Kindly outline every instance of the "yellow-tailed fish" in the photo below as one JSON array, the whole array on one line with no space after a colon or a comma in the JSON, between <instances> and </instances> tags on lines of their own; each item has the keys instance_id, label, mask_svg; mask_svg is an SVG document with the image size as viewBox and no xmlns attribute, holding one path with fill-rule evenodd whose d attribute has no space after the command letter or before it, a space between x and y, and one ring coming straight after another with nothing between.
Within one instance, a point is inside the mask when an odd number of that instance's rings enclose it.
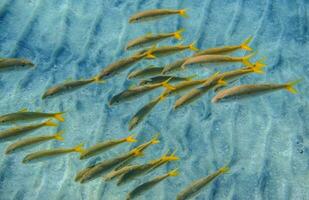
<instances>
[{"instance_id":1,"label":"yellow-tailed fish","mask_svg":"<svg viewBox=\"0 0 309 200\"><path fill-rule=\"evenodd\" d=\"M141 185L138 186L130 192L128 194L126 200L129 200L134 199L139 196L145 192L149 190L162 181L169 177L177 176L179 174L178 169L174 169L163 175L159 176L156 177L151 180L141 184Z\"/></svg>"},{"instance_id":2,"label":"yellow-tailed fish","mask_svg":"<svg viewBox=\"0 0 309 200\"><path fill-rule=\"evenodd\" d=\"M205 187L206 185L212 181L217 177L229 171L229 168L227 167L223 167L219 169L219 170L212 174L208 176L197 180L192 182L191 184L184 189L177 195L176 200L186 200L191 198L201 191L201 189Z\"/></svg>"},{"instance_id":3,"label":"yellow-tailed fish","mask_svg":"<svg viewBox=\"0 0 309 200\"><path fill-rule=\"evenodd\" d=\"M187 18L186 9L175 10L169 9L154 9L152 10L146 10L133 15L133 16L130 17L129 22L130 23L136 23L140 22L149 21L165 17L173 15L179 15Z\"/></svg>"},{"instance_id":4,"label":"yellow-tailed fish","mask_svg":"<svg viewBox=\"0 0 309 200\"><path fill-rule=\"evenodd\" d=\"M201 87L193 89L178 99L176 101L174 105L174 109L176 109L187 104L192 102L200 97L211 89L212 89L218 86L226 86L228 81L234 78L242 76L251 73L255 72L256 73L263 73L262 69L265 65L258 62L253 65L253 67L249 67L235 70L223 73L217 73L211 77L201 85Z\"/></svg>"},{"instance_id":5,"label":"yellow-tailed fish","mask_svg":"<svg viewBox=\"0 0 309 200\"><path fill-rule=\"evenodd\" d=\"M17 137L25 134L40 128L47 126L56 126L58 125L51 121L53 120L48 120L46 121L41 123L29 125L21 126L16 127L5 130L0 132L0 141L3 140L7 140L14 139Z\"/></svg>"},{"instance_id":6,"label":"yellow-tailed fish","mask_svg":"<svg viewBox=\"0 0 309 200\"><path fill-rule=\"evenodd\" d=\"M108 150L120 144L127 142L132 143L130 142L135 142L137 141L133 136L129 136L124 138L113 140L112 140L101 142L87 149L83 152L81 153L80 158L81 159L85 159L91 157Z\"/></svg>"},{"instance_id":7,"label":"yellow-tailed fish","mask_svg":"<svg viewBox=\"0 0 309 200\"><path fill-rule=\"evenodd\" d=\"M169 163L167 162L179 160L180 159L176 156L174 151L172 154L168 155L168 153L164 154L163 156L157 159L151 161L145 164L140 165L136 165L136 166L129 169L124 173L123 172L121 176L118 180L117 184L118 186L128 182L139 176L144 175L163 165Z\"/></svg>"},{"instance_id":8,"label":"yellow-tailed fish","mask_svg":"<svg viewBox=\"0 0 309 200\"><path fill-rule=\"evenodd\" d=\"M59 95L70 92L74 91L91 83L98 82L100 81L93 78L90 79L84 79L80 80L68 81L65 82L54 86L50 88L43 94L42 99L46 99L45 98Z\"/></svg>"},{"instance_id":9,"label":"yellow-tailed fish","mask_svg":"<svg viewBox=\"0 0 309 200\"><path fill-rule=\"evenodd\" d=\"M252 48L249 46L248 45L251 41L252 40L252 36L248 38L242 43L243 44L237 45L227 46L211 48L197 52L194 56L205 55L211 55L226 54L242 49L248 51L252 51Z\"/></svg>"},{"instance_id":10,"label":"yellow-tailed fish","mask_svg":"<svg viewBox=\"0 0 309 200\"><path fill-rule=\"evenodd\" d=\"M26 68L30 68L34 67L34 64L30 61L25 59L17 58L0 58L0 70L14 69L18 68L17 67L21 69Z\"/></svg>"},{"instance_id":11,"label":"yellow-tailed fish","mask_svg":"<svg viewBox=\"0 0 309 200\"><path fill-rule=\"evenodd\" d=\"M184 45L166 46L162 46L158 47L154 46L148 49L140 51L138 54L146 54L146 58L149 59L153 59L170 55L175 54L182 51L187 50L197 51L198 50L195 46L195 42L192 43L188 45Z\"/></svg>"},{"instance_id":12,"label":"yellow-tailed fish","mask_svg":"<svg viewBox=\"0 0 309 200\"><path fill-rule=\"evenodd\" d=\"M159 75L157 76L151 77L147 79L141 80L139 84L139 85L154 84L160 83L165 81L169 80L170 84L171 83L187 80L191 80L194 76L195 77L195 75L193 76L185 77L176 76L166 75Z\"/></svg>"},{"instance_id":13,"label":"yellow-tailed fish","mask_svg":"<svg viewBox=\"0 0 309 200\"><path fill-rule=\"evenodd\" d=\"M75 179L75 181L82 183L92 180L115 168L116 168L124 163L128 164L128 161L132 161L135 158L143 154L143 151L147 148L152 144L155 144L159 142L156 137L149 141L143 144L142 144L128 152L114 158L113 159L105 160L92 166L80 171L77 175Z\"/></svg>"},{"instance_id":14,"label":"yellow-tailed fish","mask_svg":"<svg viewBox=\"0 0 309 200\"><path fill-rule=\"evenodd\" d=\"M34 120L38 119L47 118L54 118L62 122L64 121L64 118L62 116L63 112L53 113L32 112L30 112L26 111L28 110L21 110L21 111L13 113L11 113L0 116L0 124L3 123L15 122L22 121Z\"/></svg>"},{"instance_id":15,"label":"yellow-tailed fish","mask_svg":"<svg viewBox=\"0 0 309 200\"><path fill-rule=\"evenodd\" d=\"M187 58L183 58L172 63L165 65L165 66L161 73L163 74L167 74L173 72L173 71L182 70L181 66L182 66L189 57L185 57Z\"/></svg>"},{"instance_id":16,"label":"yellow-tailed fish","mask_svg":"<svg viewBox=\"0 0 309 200\"><path fill-rule=\"evenodd\" d=\"M133 40L129 41L126 47L126 50L137 48L140 48L150 46L159 42L165 39L174 37L175 38L179 40L183 39L181 34L184 30L185 29L180 29L180 30L173 32L169 33L153 34L150 33L146 35L139 37Z\"/></svg>"},{"instance_id":17,"label":"yellow-tailed fish","mask_svg":"<svg viewBox=\"0 0 309 200\"><path fill-rule=\"evenodd\" d=\"M112 97L110 101L109 100L109 105L112 105L116 103L119 103L131 100L135 98L140 97L153 90L160 87L164 87L168 89L173 89L173 87L167 83L172 79L170 78L160 83L151 84L143 85L127 89Z\"/></svg>"},{"instance_id":18,"label":"yellow-tailed fish","mask_svg":"<svg viewBox=\"0 0 309 200\"><path fill-rule=\"evenodd\" d=\"M149 54L148 51L144 51L146 52L135 54L129 57L123 58L111 64L106 67L93 78L97 81L100 81L111 77L127 69L131 66L133 65L144 58L145 58L145 56Z\"/></svg>"},{"instance_id":19,"label":"yellow-tailed fish","mask_svg":"<svg viewBox=\"0 0 309 200\"><path fill-rule=\"evenodd\" d=\"M241 63L245 65L246 66L252 66L252 64L249 60L250 58L256 54L257 53L253 53L242 57L234 57L226 55L205 55L197 56L189 58L182 64L181 68L185 69L184 68L190 65L208 65L210 66L214 64L236 63Z\"/></svg>"},{"instance_id":20,"label":"yellow-tailed fish","mask_svg":"<svg viewBox=\"0 0 309 200\"><path fill-rule=\"evenodd\" d=\"M248 97L252 96L261 95L267 93L274 92L280 90L285 89L293 94L296 94L297 92L295 88L293 86L300 82L302 80L295 80L297 81L292 81L287 83L281 84L273 84L269 83L261 84L252 84L236 86L219 92L213 97L212 102L215 103L223 101L227 101L239 99Z\"/></svg>"},{"instance_id":21,"label":"yellow-tailed fish","mask_svg":"<svg viewBox=\"0 0 309 200\"><path fill-rule=\"evenodd\" d=\"M162 72L163 68L164 67L158 67L151 65L149 66L148 66L142 69L138 69L130 73L127 77L128 79L139 78L145 78L150 77L155 75L159 75Z\"/></svg>"},{"instance_id":22,"label":"yellow-tailed fish","mask_svg":"<svg viewBox=\"0 0 309 200\"><path fill-rule=\"evenodd\" d=\"M25 148L34 146L47 141L54 140L62 141L65 139L61 136L64 132L65 131L60 131L53 135L49 135L33 137L22 139L8 146L5 152L7 154L15 153L15 152L23 150Z\"/></svg>"},{"instance_id":23,"label":"yellow-tailed fish","mask_svg":"<svg viewBox=\"0 0 309 200\"><path fill-rule=\"evenodd\" d=\"M40 161L54 157L63 155L74 152L81 153L84 151L83 146L83 144L80 144L76 146L71 148L58 148L47 150L43 150L32 153L29 154L25 156L22 162L25 163Z\"/></svg>"}]
</instances>

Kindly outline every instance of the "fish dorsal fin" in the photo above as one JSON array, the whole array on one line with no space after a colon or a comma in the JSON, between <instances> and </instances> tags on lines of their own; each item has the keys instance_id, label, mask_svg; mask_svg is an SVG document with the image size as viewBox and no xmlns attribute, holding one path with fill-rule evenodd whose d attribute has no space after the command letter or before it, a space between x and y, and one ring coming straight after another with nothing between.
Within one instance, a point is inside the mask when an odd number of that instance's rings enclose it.
<instances>
[{"instance_id":1,"label":"fish dorsal fin","mask_svg":"<svg viewBox=\"0 0 309 200\"><path fill-rule=\"evenodd\" d=\"M18 112L27 112L29 110L27 108L23 108Z\"/></svg>"}]
</instances>

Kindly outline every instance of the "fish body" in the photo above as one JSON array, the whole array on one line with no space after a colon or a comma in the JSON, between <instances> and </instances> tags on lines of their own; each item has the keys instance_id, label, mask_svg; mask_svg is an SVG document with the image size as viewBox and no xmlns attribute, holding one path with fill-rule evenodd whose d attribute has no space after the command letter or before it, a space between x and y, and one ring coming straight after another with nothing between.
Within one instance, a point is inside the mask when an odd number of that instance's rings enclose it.
<instances>
[{"instance_id":1,"label":"fish body","mask_svg":"<svg viewBox=\"0 0 309 200\"><path fill-rule=\"evenodd\" d=\"M82 80L78 80L66 82L52 87L50 88L43 94L42 99L44 99L48 97L59 95L64 93L73 91L91 83L95 82L95 79L84 79Z\"/></svg>"},{"instance_id":2,"label":"fish body","mask_svg":"<svg viewBox=\"0 0 309 200\"><path fill-rule=\"evenodd\" d=\"M222 101L231 100L248 97L251 96L259 95L283 89L285 89L292 93L297 93L297 91L292 87L296 84L300 82L300 80L295 80L297 81L294 81L282 84L252 84L236 86L219 92L217 94L214 98L213 96L212 102L215 103Z\"/></svg>"},{"instance_id":3,"label":"fish body","mask_svg":"<svg viewBox=\"0 0 309 200\"><path fill-rule=\"evenodd\" d=\"M143 78L150 77L155 75L159 75L162 72L163 68L161 67L156 67L152 65L142 69L136 70L132 72L128 75L128 79L139 78Z\"/></svg>"},{"instance_id":4,"label":"fish body","mask_svg":"<svg viewBox=\"0 0 309 200\"><path fill-rule=\"evenodd\" d=\"M125 166L121 168L118 170L114 170L110 172L103 177L105 181L109 181L113 179L122 175L123 174L125 174L138 166L139 165L127 165L129 166Z\"/></svg>"},{"instance_id":5,"label":"fish body","mask_svg":"<svg viewBox=\"0 0 309 200\"><path fill-rule=\"evenodd\" d=\"M43 150L32 153L29 154L25 156L22 162L25 163L27 163L37 161L44 159L62 155L74 152L79 152L79 153L83 151L82 144L79 145L72 148L59 148L48 150Z\"/></svg>"},{"instance_id":6,"label":"fish body","mask_svg":"<svg viewBox=\"0 0 309 200\"><path fill-rule=\"evenodd\" d=\"M204 187L213 180L220 175L221 175L229 171L229 168L227 167L223 167L219 169L219 170L212 174L208 176L195 181L190 185L183 190L177 195L176 200L184 200L192 198L195 195Z\"/></svg>"},{"instance_id":7,"label":"fish body","mask_svg":"<svg viewBox=\"0 0 309 200\"><path fill-rule=\"evenodd\" d=\"M1 58L0 61L0 70L8 69L13 68L19 67L22 68L29 68L34 67L34 64L30 61L25 59L15 58Z\"/></svg>"},{"instance_id":8,"label":"fish body","mask_svg":"<svg viewBox=\"0 0 309 200\"><path fill-rule=\"evenodd\" d=\"M148 10L137 13L130 17L129 22L130 23L135 23L149 21L165 17L178 14L184 17L186 17L186 11L183 9L179 10L165 9L155 9L151 10Z\"/></svg>"},{"instance_id":9,"label":"fish body","mask_svg":"<svg viewBox=\"0 0 309 200\"><path fill-rule=\"evenodd\" d=\"M94 156L100 153L108 150L116 146L125 142L136 142L136 138L135 140L132 136L130 136L125 138L113 140L102 142L99 143L87 149L82 153L81 152L80 158L81 160L84 159Z\"/></svg>"},{"instance_id":10,"label":"fish body","mask_svg":"<svg viewBox=\"0 0 309 200\"><path fill-rule=\"evenodd\" d=\"M146 93L151 91L162 86L162 83L155 83L157 84L153 84L143 85L131 88L123 91L116 95L112 97L109 103L111 105L116 104L114 103L119 103L123 102L128 101L146 94Z\"/></svg>"},{"instance_id":11,"label":"fish body","mask_svg":"<svg viewBox=\"0 0 309 200\"><path fill-rule=\"evenodd\" d=\"M151 101L140 109L130 120L129 123L129 129L130 131L134 129L150 112L161 100L160 96L159 98L155 98L155 99Z\"/></svg>"},{"instance_id":12,"label":"fish body","mask_svg":"<svg viewBox=\"0 0 309 200\"><path fill-rule=\"evenodd\" d=\"M197 56L189 58L185 61L181 67L183 68L189 65L196 65L215 64L234 63L238 63L236 62L242 63L247 66L252 66L252 65L249 60L255 53L245 56L241 57L235 57L224 55L205 55Z\"/></svg>"},{"instance_id":13,"label":"fish body","mask_svg":"<svg viewBox=\"0 0 309 200\"><path fill-rule=\"evenodd\" d=\"M144 150L152 144L153 144L158 141L154 138L148 142L141 145L128 152L114 158L113 159L105 160L90 167L86 168L86 169L79 172L76 177L75 180L81 182L79 183L84 183L88 181L92 180L105 173L115 168L125 162L126 162L126 164L129 159L130 161L136 157L141 155Z\"/></svg>"},{"instance_id":14,"label":"fish body","mask_svg":"<svg viewBox=\"0 0 309 200\"><path fill-rule=\"evenodd\" d=\"M174 37L179 40L182 38L181 33L182 32L185 30L181 29L180 30L170 33L164 33L153 35L155 34L148 34L144 36L139 37L131 41L129 41L126 47L126 51L127 50L135 48L140 48L149 46L157 43L168 38L170 38Z\"/></svg>"},{"instance_id":15,"label":"fish body","mask_svg":"<svg viewBox=\"0 0 309 200\"><path fill-rule=\"evenodd\" d=\"M195 43L192 43L188 45L181 45L169 46L165 46L157 47L155 46L151 48L140 51L138 54L141 54L146 52L146 58L150 59L167 56L170 55L186 50L190 50L195 51L199 50L195 47Z\"/></svg>"},{"instance_id":16,"label":"fish body","mask_svg":"<svg viewBox=\"0 0 309 200\"><path fill-rule=\"evenodd\" d=\"M8 146L5 153L8 154L10 154L21 150L25 148L26 147L28 147L42 143L46 141L52 140L55 139L61 141L63 141L64 140L62 136L63 132L62 130L54 135L40 136L23 139L16 142Z\"/></svg>"},{"instance_id":17,"label":"fish body","mask_svg":"<svg viewBox=\"0 0 309 200\"><path fill-rule=\"evenodd\" d=\"M172 76L164 75L160 75L158 76L150 77L150 78L143 80L140 81L139 85L143 85L154 84L160 83L165 81L170 80L169 82L176 82L180 81L189 80L192 78L190 77L182 77Z\"/></svg>"},{"instance_id":18,"label":"fish body","mask_svg":"<svg viewBox=\"0 0 309 200\"><path fill-rule=\"evenodd\" d=\"M247 38L242 44L237 45L227 46L211 48L197 52L194 56L207 55L211 55L226 54L242 49L248 51L252 51L252 48L247 45L252 41L252 37Z\"/></svg>"},{"instance_id":19,"label":"fish body","mask_svg":"<svg viewBox=\"0 0 309 200\"><path fill-rule=\"evenodd\" d=\"M189 57L187 57L182 59L181 59L175 62L165 65L164 69L162 70L162 74L165 74L175 71L183 69L181 67Z\"/></svg>"},{"instance_id":20,"label":"fish body","mask_svg":"<svg viewBox=\"0 0 309 200\"><path fill-rule=\"evenodd\" d=\"M41 128L45 126L56 126L58 125L54 123L50 120L48 120L46 121L41 123L30 125L17 127L8 129L0 132L0 141L3 140L4 140L17 137L25 134L35 130Z\"/></svg>"},{"instance_id":21,"label":"fish body","mask_svg":"<svg viewBox=\"0 0 309 200\"><path fill-rule=\"evenodd\" d=\"M125 58L123 58L109 65L100 72L95 78L97 80L107 79L108 78L129 68L129 67L133 65L144 58L145 57L147 52L142 52L144 53L138 53L132 56Z\"/></svg>"},{"instance_id":22,"label":"fish body","mask_svg":"<svg viewBox=\"0 0 309 200\"><path fill-rule=\"evenodd\" d=\"M64 118L60 115L64 114L62 112L56 113L49 113L35 112L19 111L21 112L12 113L0 116L0 124L3 123L14 122L23 121L40 119L45 118L49 118L51 117L56 119L62 122L64 121Z\"/></svg>"},{"instance_id":23,"label":"fish body","mask_svg":"<svg viewBox=\"0 0 309 200\"><path fill-rule=\"evenodd\" d=\"M163 175L156 177L151 180L141 184L141 185L138 186L130 192L128 194L126 199L129 200L133 199L139 196L145 192L152 188L159 183L167 178L171 176L177 176L178 174L177 168Z\"/></svg>"}]
</instances>

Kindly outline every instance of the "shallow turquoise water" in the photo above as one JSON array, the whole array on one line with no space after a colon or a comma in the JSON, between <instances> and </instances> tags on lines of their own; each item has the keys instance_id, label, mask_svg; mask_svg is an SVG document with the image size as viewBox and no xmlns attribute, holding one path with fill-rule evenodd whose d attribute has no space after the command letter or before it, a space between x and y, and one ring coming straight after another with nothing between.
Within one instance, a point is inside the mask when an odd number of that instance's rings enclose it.
<instances>
[{"instance_id":1,"label":"shallow turquoise water","mask_svg":"<svg viewBox=\"0 0 309 200\"><path fill-rule=\"evenodd\" d=\"M229 0L198 0L188 1L100 0L86 1L2 0L0 4L0 57L23 57L32 60L37 66L35 70L1 73L0 80L0 113L10 113L25 107L31 110L55 111L66 110L66 122L61 124L58 130L65 129L65 142L61 143L55 141L43 144L23 153L0 157L0 199L124 199L126 193L138 184L177 166L181 172L181 176L169 178L145 194L141 199L173 199L180 190L194 180L207 175L224 165L231 166L231 172L221 177L204 189L195 199L309 199L309 137L308 133L309 111L309 90L307 82L309 73L308 14L309 2L305 0L288 1L270 0L233 1ZM199 100L175 112L171 109L176 97L170 98L156 107L147 119L131 133L139 133L138 138L141 144L157 132L161 132L160 143L147 150L145 156L135 162L141 163L157 157L169 149L177 148L181 161L166 166L124 187L118 187L113 183L104 183L100 179L81 185L74 182L76 172L91 163L113 157L130 149L130 145L122 145L96 158L81 162L75 154L35 164L23 165L21 161L25 154L36 150L63 146L70 147L80 143L89 146L103 140L128 136L127 123L131 116L142 106L160 93L159 90L134 101L111 107L107 106L108 98L133 84L126 79L126 75L135 68L154 63L159 66L166 64L191 53L180 54L155 61L143 61L126 71L109 80L106 84L88 86L73 93L42 101L40 97L47 88L64 80L84 78L94 75L108 64L131 54L122 50L128 40L145 33L174 31L182 27L186 28L184 44L196 41L199 48L203 49L215 46L237 44L250 35L254 37L251 46L258 51L257 58L267 57L266 75L252 75L243 78L237 83L285 82L303 77L303 82L296 86L300 94L293 95L285 91L231 103L213 105L209 102L214 93L206 94ZM187 8L190 18L172 17L151 23L131 25L127 23L129 16L138 11L153 8ZM185 71L183 75L197 74L202 78L214 71L200 70ZM32 134L54 132L53 128L45 128ZM0 149L3 153L8 143L1 143Z\"/></svg>"}]
</instances>

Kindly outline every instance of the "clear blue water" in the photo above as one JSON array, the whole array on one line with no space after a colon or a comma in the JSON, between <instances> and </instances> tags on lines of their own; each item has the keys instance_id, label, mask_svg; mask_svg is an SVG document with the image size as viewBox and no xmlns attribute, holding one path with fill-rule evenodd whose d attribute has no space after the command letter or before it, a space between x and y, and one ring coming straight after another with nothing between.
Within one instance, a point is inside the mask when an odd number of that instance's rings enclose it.
<instances>
[{"instance_id":1,"label":"clear blue water","mask_svg":"<svg viewBox=\"0 0 309 200\"><path fill-rule=\"evenodd\" d=\"M55 111L64 110L66 120L57 130L65 129L65 141L61 143L55 141L46 143L21 153L0 157L0 200L41 199L109 199L124 199L128 191L138 184L178 166L181 172L180 176L167 179L140 198L145 199L167 200L175 199L176 194L193 180L207 175L224 165L231 166L231 172L219 178L204 189L195 199L200 200L204 199L263 200L289 199L302 200L309 199L309 103L308 82L309 68L309 33L308 29L309 5L308 0L253 0L249 1L239 0L195 0L191 1L171 0L94 0L90 1L66 0L1 0L0 5L0 57L23 57L32 60L37 66L34 70L0 73L0 106L1 114L12 112L26 107L30 110ZM103 140L123 137L129 134L127 127L128 120L142 106L160 93L158 90L137 100L111 107L106 104L114 94L132 85L125 77L131 70L150 64L163 65L189 54L189 52L152 61L143 61L126 71L109 80L106 84L90 85L78 91L43 101L39 98L47 88L68 79L86 78L95 74L108 64L131 54L122 50L128 40L149 32L169 32L185 27L184 44L197 41L197 46L202 49L215 46L237 44L252 34L254 38L250 46L259 51L256 58L267 57L266 75L251 75L243 78L237 83L285 82L303 77L303 82L296 86L300 93L295 95L282 91L258 97L226 104L211 104L212 91L197 101L177 111L171 110L176 97L170 98L156 107L143 123L131 133L138 133L139 143L143 142L159 131L161 143L151 147L141 159L135 161L140 164L160 155L169 149L177 148L181 161L166 166L123 187L117 187L114 182L104 183L100 179L81 185L74 182L75 173L91 163L113 157L130 149L133 145L122 145L96 158L81 162L76 153L43 162L25 165L20 162L26 154L36 150L59 147L70 147L83 142L87 147ZM131 25L127 23L128 17L138 11L153 8L187 8L190 18L172 17L150 23ZM203 77L214 71L200 70L185 71L183 75L196 74ZM57 129L45 128L34 133L52 133ZM3 152L9 143L0 143L0 152ZM175 40L164 44L176 44Z\"/></svg>"}]
</instances>

